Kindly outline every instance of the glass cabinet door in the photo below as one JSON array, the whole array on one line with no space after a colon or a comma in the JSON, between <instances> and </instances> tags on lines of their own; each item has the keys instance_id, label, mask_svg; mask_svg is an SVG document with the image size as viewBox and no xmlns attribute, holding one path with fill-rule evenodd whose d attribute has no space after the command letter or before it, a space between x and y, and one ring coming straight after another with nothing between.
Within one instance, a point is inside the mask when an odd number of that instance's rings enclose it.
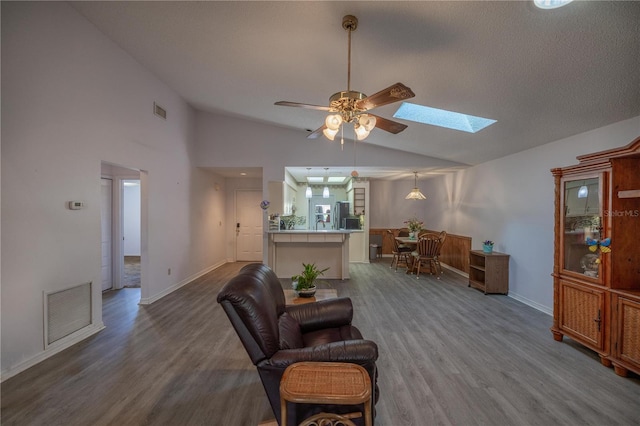
<instances>
[{"instance_id":1,"label":"glass cabinet door","mask_svg":"<svg viewBox=\"0 0 640 426\"><path fill-rule=\"evenodd\" d=\"M564 181L564 194L563 243L562 264L564 270L586 276L601 281L600 252L598 244L602 236L601 196L600 179L596 177L583 179L569 180Z\"/></svg>"}]
</instances>

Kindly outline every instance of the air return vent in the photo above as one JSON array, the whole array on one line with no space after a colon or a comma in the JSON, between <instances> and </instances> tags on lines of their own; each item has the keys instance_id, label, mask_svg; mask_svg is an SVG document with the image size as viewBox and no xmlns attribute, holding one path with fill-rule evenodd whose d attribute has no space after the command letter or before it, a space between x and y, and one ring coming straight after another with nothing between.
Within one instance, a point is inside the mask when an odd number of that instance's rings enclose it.
<instances>
[{"instance_id":1,"label":"air return vent","mask_svg":"<svg viewBox=\"0 0 640 426\"><path fill-rule=\"evenodd\" d=\"M154 114L166 120L167 116L167 112L164 108L160 106L156 103L154 101Z\"/></svg>"},{"instance_id":2,"label":"air return vent","mask_svg":"<svg viewBox=\"0 0 640 426\"><path fill-rule=\"evenodd\" d=\"M46 347L65 337L90 325L92 316L91 311L92 302L91 298L92 290L91 292L92 283L88 282L80 285L56 292L50 293L45 293L44 308L45 330L45 347Z\"/></svg>"}]
</instances>

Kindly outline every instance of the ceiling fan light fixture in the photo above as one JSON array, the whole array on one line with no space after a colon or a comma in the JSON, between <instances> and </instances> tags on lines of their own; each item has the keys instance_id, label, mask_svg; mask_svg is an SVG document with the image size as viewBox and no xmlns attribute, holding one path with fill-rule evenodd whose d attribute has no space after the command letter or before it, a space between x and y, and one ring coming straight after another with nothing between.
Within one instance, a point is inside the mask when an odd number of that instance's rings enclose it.
<instances>
[{"instance_id":1,"label":"ceiling fan light fixture","mask_svg":"<svg viewBox=\"0 0 640 426\"><path fill-rule=\"evenodd\" d=\"M359 124L362 126L369 132L375 128L376 124L376 117L372 115L366 114L361 114L359 118Z\"/></svg>"},{"instance_id":2,"label":"ceiling fan light fixture","mask_svg":"<svg viewBox=\"0 0 640 426\"><path fill-rule=\"evenodd\" d=\"M385 118L372 116L364 113L369 110L402 100L411 98L415 96L410 88L399 82L392 85L372 95L367 96L362 92L351 90L351 33L358 28L358 19L352 15L344 15L342 22L342 28L348 32L347 83L347 90L334 93L329 99L329 106L324 106L285 101L277 101L274 105L293 107L299 107L324 111L328 111L329 115L325 118L325 125L310 133L306 138L311 139L317 139L322 133L328 139L333 141L336 133L345 122L353 123L359 133L358 140L364 140L375 127L396 135L408 126ZM358 130L358 125L364 126L363 130Z\"/></svg>"},{"instance_id":3,"label":"ceiling fan light fixture","mask_svg":"<svg viewBox=\"0 0 640 426\"><path fill-rule=\"evenodd\" d=\"M342 123L342 118L340 114L329 114L325 120L325 124L327 128L333 131L337 131Z\"/></svg>"},{"instance_id":4,"label":"ceiling fan light fixture","mask_svg":"<svg viewBox=\"0 0 640 426\"><path fill-rule=\"evenodd\" d=\"M357 140L359 141L363 140L368 136L370 132L362 125L356 123L355 127L355 131Z\"/></svg>"},{"instance_id":5,"label":"ceiling fan light fixture","mask_svg":"<svg viewBox=\"0 0 640 426\"><path fill-rule=\"evenodd\" d=\"M326 127L323 131L324 136L331 141L333 141L335 137L338 132L338 129L334 130L327 128Z\"/></svg>"}]
</instances>

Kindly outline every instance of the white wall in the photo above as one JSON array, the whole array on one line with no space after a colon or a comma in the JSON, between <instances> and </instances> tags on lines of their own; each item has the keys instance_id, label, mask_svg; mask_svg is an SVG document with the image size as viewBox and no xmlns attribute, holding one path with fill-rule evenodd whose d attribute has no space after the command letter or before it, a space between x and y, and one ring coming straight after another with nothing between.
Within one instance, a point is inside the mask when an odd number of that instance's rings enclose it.
<instances>
[{"instance_id":1,"label":"white wall","mask_svg":"<svg viewBox=\"0 0 640 426\"><path fill-rule=\"evenodd\" d=\"M2 379L6 378L59 350L43 350L43 292L57 290L89 281L96 283L93 294L93 332L102 326L100 283L100 189L101 161L140 170L147 213L147 241L143 242L142 252L147 250L148 263L143 270L142 298L152 300L226 260L225 249L215 242L225 237L216 225L224 217L224 194L214 192L211 183L216 177L193 166L194 112L180 97L99 32L65 2L2 2L2 230ZM154 100L168 110L168 119L164 121L151 113ZM86 209L71 211L65 207L68 200L83 200L86 204Z\"/></svg>"},{"instance_id":2,"label":"white wall","mask_svg":"<svg viewBox=\"0 0 640 426\"><path fill-rule=\"evenodd\" d=\"M549 314L553 311L553 290L551 274L553 268L554 184L550 169L569 165L577 164L576 156L627 145L640 135L640 116L625 121L485 163L447 176L426 180L422 191L428 198L424 211L424 218L429 229L443 229L453 233L472 237L473 249L480 249L483 239L492 239L496 244L494 250L510 254L510 295Z\"/></svg>"}]
</instances>

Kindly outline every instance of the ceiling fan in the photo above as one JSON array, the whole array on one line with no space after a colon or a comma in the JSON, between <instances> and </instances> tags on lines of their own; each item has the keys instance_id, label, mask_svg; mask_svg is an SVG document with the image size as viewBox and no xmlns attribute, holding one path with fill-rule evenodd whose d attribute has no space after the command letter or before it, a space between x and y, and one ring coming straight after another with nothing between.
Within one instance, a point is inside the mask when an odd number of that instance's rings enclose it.
<instances>
[{"instance_id":1,"label":"ceiling fan","mask_svg":"<svg viewBox=\"0 0 640 426\"><path fill-rule=\"evenodd\" d=\"M416 96L410 88L401 83L397 83L372 95L368 96L361 92L351 90L350 86L351 64L351 32L357 30L358 20L354 15L345 15L342 21L342 26L348 33L348 61L347 90L335 93L329 99L329 106L323 106L284 101L275 102L275 105L282 106L297 107L331 112L326 118L325 124L308 135L308 139L316 139L322 134L332 141L343 123L353 123L357 140L364 140L373 128L377 128L395 134L399 133L405 129L406 125L367 112L378 107Z\"/></svg>"}]
</instances>

